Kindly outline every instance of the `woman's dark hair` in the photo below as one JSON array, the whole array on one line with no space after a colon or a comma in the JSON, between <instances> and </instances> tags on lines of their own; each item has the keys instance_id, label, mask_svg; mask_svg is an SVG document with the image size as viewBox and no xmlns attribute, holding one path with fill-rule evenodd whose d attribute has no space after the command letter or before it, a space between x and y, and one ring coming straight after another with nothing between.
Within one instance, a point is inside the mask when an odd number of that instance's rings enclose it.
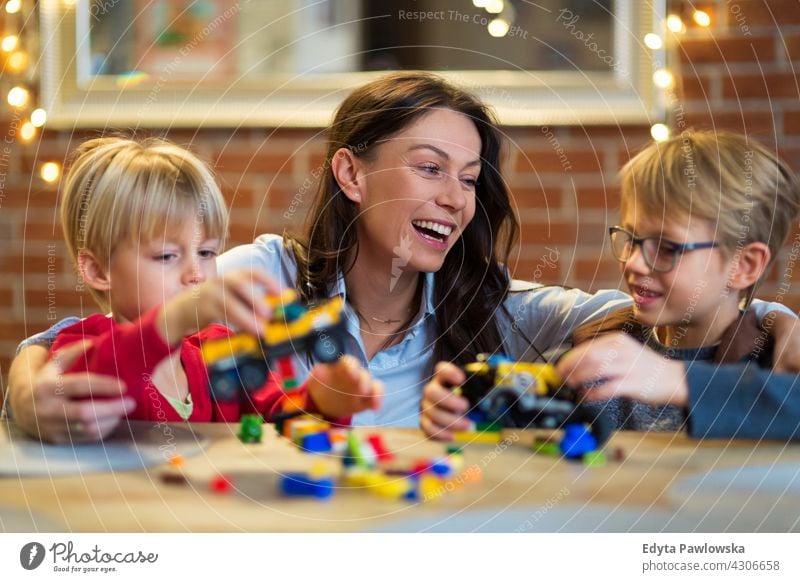
<instances>
[{"instance_id":1,"label":"woman's dark hair","mask_svg":"<svg viewBox=\"0 0 800 582\"><path fill-rule=\"evenodd\" d=\"M481 171L476 187L476 215L449 253L435 279L434 297L435 315L439 331L434 350L434 361L447 360L463 363L474 360L479 352L497 352L501 347L501 338L494 318L508 292L509 278L504 266L518 235L519 226L512 210L508 191L500 173L501 137L492 115L480 100L436 75L417 72L400 72L378 78L353 91L340 106L329 130L325 166L304 239L287 238L287 246L295 255L298 266L297 287L308 302L327 297L328 288L338 279L341 270L348 272L358 256L358 243L355 225L359 208L344 195L332 172L331 161L339 148L349 148L356 156L369 160L377 145L435 109L448 109L465 115L474 123L481 140Z\"/></svg>"}]
</instances>

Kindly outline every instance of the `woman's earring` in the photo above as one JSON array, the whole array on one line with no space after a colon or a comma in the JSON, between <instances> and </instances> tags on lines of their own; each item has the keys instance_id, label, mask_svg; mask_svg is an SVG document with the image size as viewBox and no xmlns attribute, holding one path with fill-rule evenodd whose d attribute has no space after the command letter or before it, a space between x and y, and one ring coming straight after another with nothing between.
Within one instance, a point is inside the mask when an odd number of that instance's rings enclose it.
<instances>
[{"instance_id":1,"label":"woman's earring","mask_svg":"<svg viewBox=\"0 0 800 582\"><path fill-rule=\"evenodd\" d=\"M359 192L355 191L350 194L354 197L352 198L359 199L360 197L360 196Z\"/></svg>"}]
</instances>

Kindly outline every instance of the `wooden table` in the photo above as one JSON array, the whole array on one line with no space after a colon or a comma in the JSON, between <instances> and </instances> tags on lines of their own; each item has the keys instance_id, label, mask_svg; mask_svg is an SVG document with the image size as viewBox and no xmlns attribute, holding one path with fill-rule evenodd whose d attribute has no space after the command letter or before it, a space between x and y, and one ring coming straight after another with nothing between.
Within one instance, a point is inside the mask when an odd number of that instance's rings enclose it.
<instances>
[{"instance_id":1,"label":"wooden table","mask_svg":"<svg viewBox=\"0 0 800 582\"><path fill-rule=\"evenodd\" d=\"M52 477L8 477L0 479L0 506L36 515L66 531L85 532L340 531L800 531L800 445L742 441L694 441L681 434L618 433L608 442L607 451L622 449L625 458L597 468L531 453L531 432L506 432L501 445L466 444L465 467L482 474L482 480L423 503L384 499L364 490L338 489L331 500L283 498L276 492L279 472L309 469L317 457L305 454L267 429L263 444L244 445L235 438L235 425L197 425L192 429L210 439L201 454L185 460L186 485L170 485L160 479L166 465L131 471ZM417 458L442 456L444 445L426 440L419 431L394 429L380 431L402 466ZM236 489L230 494L217 494L209 491L209 480L220 473L230 477Z\"/></svg>"}]
</instances>

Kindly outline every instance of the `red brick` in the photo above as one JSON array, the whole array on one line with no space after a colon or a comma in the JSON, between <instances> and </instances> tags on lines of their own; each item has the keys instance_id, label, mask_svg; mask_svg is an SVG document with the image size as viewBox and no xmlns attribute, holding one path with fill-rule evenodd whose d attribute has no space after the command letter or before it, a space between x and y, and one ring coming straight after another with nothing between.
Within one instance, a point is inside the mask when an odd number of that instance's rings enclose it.
<instances>
[{"instance_id":1,"label":"red brick","mask_svg":"<svg viewBox=\"0 0 800 582\"><path fill-rule=\"evenodd\" d=\"M796 134L800 133L800 110L794 110L792 111L786 111L784 114L783 124L784 132L788 134Z\"/></svg>"},{"instance_id":2,"label":"red brick","mask_svg":"<svg viewBox=\"0 0 800 582\"><path fill-rule=\"evenodd\" d=\"M553 188L547 189L538 187L518 186L513 186L509 189L512 202L512 206L516 206L521 209L530 208L547 208L552 209L561 207L561 193L560 188Z\"/></svg>"},{"instance_id":3,"label":"red brick","mask_svg":"<svg viewBox=\"0 0 800 582\"><path fill-rule=\"evenodd\" d=\"M744 35L751 27L764 25L775 26L781 26L789 24L800 24L800 6L796 0L736 0L732 2L726 2L727 21L729 28L740 31Z\"/></svg>"},{"instance_id":4,"label":"red brick","mask_svg":"<svg viewBox=\"0 0 800 582\"><path fill-rule=\"evenodd\" d=\"M603 172L603 151L599 149L595 151L572 151L562 144L563 153L559 153L553 149L526 150L517 154L516 171L536 174L548 172L570 173L581 172Z\"/></svg>"},{"instance_id":5,"label":"red brick","mask_svg":"<svg viewBox=\"0 0 800 582\"><path fill-rule=\"evenodd\" d=\"M727 129L757 135L768 135L772 133L774 124L772 111L760 109L753 107L743 107L742 111L723 111L715 110L711 113L705 112L698 112L686 113L685 120L687 128Z\"/></svg>"},{"instance_id":6,"label":"red brick","mask_svg":"<svg viewBox=\"0 0 800 582\"><path fill-rule=\"evenodd\" d=\"M785 44L785 51L789 60L795 61L800 60L800 34L795 34L793 35L787 34L782 37L782 39Z\"/></svg>"},{"instance_id":7,"label":"red brick","mask_svg":"<svg viewBox=\"0 0 800 582\"><path fill-rule=\"evenodd\" d=\"M285 153L255 152L243 150L237 152L226 150L219 155L214 162L214 167L217 172L246 172L257 173L290 172L294 159Z\"/></svg>"},{"instance_id":8,"label":"red brick","mask_svg":"<svg viewBox=\"0 0 800 582\"><path fill-rule=\"evenodd\" d=\"M711 80L706 74L698 73L691 68L687 67L682 72L681 81L679 87L679 91L685 100L696 100L709 101L711 90Z\"/></svg>"},{"instance_id":9,"label":"red brick","mask_svg":"<svg viewBox=\"0 0 800 582\"><path fill-rule=\"evenodd\" d=\"M24 226L23 235L26 240L32 240L49 241L61 243L63 239L61 228L56 218L55 220L46 220L42 221L36 220L29 220Z\"/></svg>"},{"instance_id":10,"label":"red brick","mask_svg":"<svg viewBox=\"0 0 800 582\"><path fill-rule=\"evenodd\" d=\"M559 263L549 260L545 253L544 258L536 259L520 259L514 262L509 266L513 277L521 280L544 284L558 284L561 280L561 269Z\"/></svg>"},{"instance_id":11,"label":"red brick","mask_svg":"<svg viewBox=\"0 0 800 582\"><path fill-rule=\"evenodd\" d=\"M561 244L561 243L574 245L577 238L577 233L575 224L570 222L554 221L546 221L526 220L521 226L520 242L525 245L536 244Z\"/></svg>"},{"instance_id":12,"label":"red brick","mask_svg":"<svg viewBox=\"0 0 800 582\"><path fill-rule=\"evenodd\" d=\"M764 99L785 97L800 98L800 92L798 88L798 77L792 73L772 73L770 74L740 74L733 77L726 77L723 81L723 97L728 98L764 98Z\"/></svg>"},{"instance_id":13,"label":"red brick","mask_svg":"<svg viewBox=\"0 0 800 582\"><path fill-rule=\"evenodd\" d=\"M57 192L55 188L41 186L33 183L30 188L21 186L6 186L3 191L4 197L2 204L2 208L12 208L49 209L53 210L52 214L56 217L57 197Z\"/></svg>"},{"instance_id":14,"label":"red brick","mask_svg":"<svg viewBox=\"0 0 800 582\"><path fill-rule=\"evenodd\" d=\"M13 290L10 289L0 288L0 307L7 307L11 305L13 301L13 294L14 296Z\"/></svg>"},{"instance_id":15,"label":"red brick","mask_svg":"<svg viewBox=\"0 0 800 582\"><path fill-rule=\"evenodd\" d=\"M771 36L748 36L722 37L716 36L707 38L691 39L684 39L680 45L680 54L682 62L691 64L737 62L746 62L753 61L757 57L760 62L770 61L775 57L774 40Z\"/></svg>"},{"instance_id":16,"label":"red brick","mask_svg":"<svg viewBox=\"0 0 800 582\"><path fill-rule=\"evenodd\" d=\"M41 274L54 273L61 273L67 261L57 256L52 259L46 256L39 256L28 254L24 256L19 254L7 256L0 256L0 273L12 273L16 274L27 273L37 273Z\"/></svg>"},{"instance_id":17,"label":"red brick","mask_svg":"<svg viewBox=\"0 0 800 582\"><path fill-rule=\"evenodd\" d=\"M52 293L45 288L33 288L29 284L25 290L25 305L28 307L47 307L53 305L57 310L65 312L62 317L79 312L79 308L82 306L87 309L94 308L95 304L93 299L87 290L83 293L77 292L71 289L56 288Z\"/></svg>"},{"instance_id":18,"label":"red brick","mask_svg":"<svg viewBox=\"0 0 800 582\"><path fill-rule=\"evenodd\" d=\"M600 208L604 209L615 210L619 208L620 200L619 189L614 187L578 187L576 194L578 208Z\"/></svg>"},{"instance_id":19,"label":"red brick","mask_svg":"<svg viewBox=\"0 0 800 582\"><path fill-rule=\"evenodd\" d=\"M578 280L590 282L599 280L609 282L617 283L620 279L621 275L619 262L613 259L598 256L597 259L579 259L575 261L573 274Z\"/></svg>"}]
</instances>

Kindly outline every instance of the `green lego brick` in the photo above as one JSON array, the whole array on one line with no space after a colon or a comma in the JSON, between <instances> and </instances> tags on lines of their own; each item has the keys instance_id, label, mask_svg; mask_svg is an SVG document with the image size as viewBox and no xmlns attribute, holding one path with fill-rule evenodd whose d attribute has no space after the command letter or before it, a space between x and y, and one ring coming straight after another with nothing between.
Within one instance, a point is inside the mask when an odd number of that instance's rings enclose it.
<instances>
[{"instance_id":1,"label":"green lego brick","mask_svg":"<svg viewBox=\"0 0 800 582\"><path fill-rule=\"evenodd\" d=\"M555 457L561 457L561 452L558 443L551 441L534 440L532 447L532 449L535 453Z\"/></svg>"},{"instance_id":2,"label":"green lego brick","mask_svg":"<svg viewBox=\"0 0 800 582\"><path fill-rule=\"evenodd\" d=\"M284 390L289 390L297 388L299 386L299 382L297 380L293 379L284 379L283 382L283 386Z\"/></svg>"},{"instance_id":3,"label":"green lego brick","mask_svg":"<svg viewBox=\"0 0 800 582\"><path fill-rule=\"evenodd\" d=\"M476 423L476 428L474 429L478 432L501 432L503 428L501 424L495 421L494 422L482 421Z\"/></svg>"},{"instance_id":4,"label":"green lego brick","mask_svg":"<svg viewBox=\"0 0 800 582\"><path fill-rule=\"evenodd\" d=\"M584 465L593 467L600 466L604 466L606 463L606 458L605 454L601 451L593 451L583 455L582 460Z\"/></svg>"}]
</instances>

